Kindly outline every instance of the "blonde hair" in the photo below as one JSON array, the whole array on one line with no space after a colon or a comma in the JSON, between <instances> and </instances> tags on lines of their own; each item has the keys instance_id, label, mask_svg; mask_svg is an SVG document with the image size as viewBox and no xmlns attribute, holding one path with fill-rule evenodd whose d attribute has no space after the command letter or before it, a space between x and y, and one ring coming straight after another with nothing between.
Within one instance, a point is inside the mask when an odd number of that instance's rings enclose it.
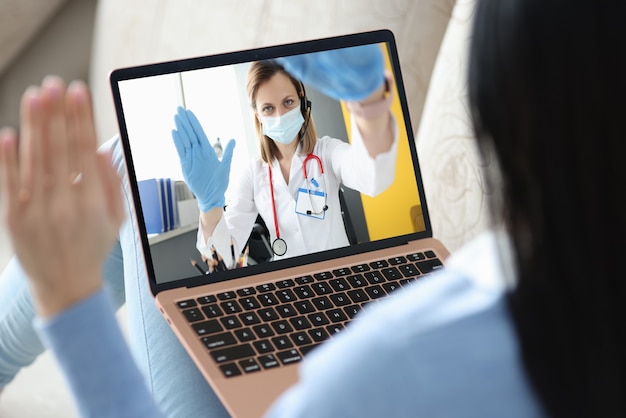
<instances>
[{"instance_id":1,"label":"blonde hair","mask_svg":"<svg viewBox=\"0 0 626 418\"><path fill-rule=\"evenodd\" d=\"M260 86L269 80L276 74L281 73L287 76L295 87L301 102L306 99L302 83L291 75L280 64L270 61L256 61L251 64L248 71L246 87L249 100L250 100L252 109L256 112L256 95ZM261 157L265 162L270 163L273 159L281 156L278 148L272 139L263 134L262 126L259 120L255 115L253 119L256 133L260 143ZM305 110L302 115L305 121L300 131L299 135L302 135L302 130L306 129L301 140L302 145L301 152L304 154L312 153L317 140L317 134L310 110L310 107L308 111ZM306 121L308 116L308 125Z\"/></svg>"}]
</instances>

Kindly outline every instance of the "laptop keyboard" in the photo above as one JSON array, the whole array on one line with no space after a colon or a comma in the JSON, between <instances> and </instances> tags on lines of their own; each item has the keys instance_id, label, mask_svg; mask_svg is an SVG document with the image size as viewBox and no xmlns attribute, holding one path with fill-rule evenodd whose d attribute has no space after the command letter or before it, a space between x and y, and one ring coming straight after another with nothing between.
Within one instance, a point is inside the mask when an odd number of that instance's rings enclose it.
<instances>
[{"instance_id":1,"label":"laptop keyboard","mask_svg":"<svg viewBox=\"0 0 626 418\"><path fill-rule=\"evenodd\" d=\"M206 295L201 297L177 302L179 308L213 359L227 378L299 362L317 346L341 331L367 304L387 296L395 290L444 266L433 251L424 251L396 257L293 278L274 281L255 286Z\"/></svg>"}]
</instances>

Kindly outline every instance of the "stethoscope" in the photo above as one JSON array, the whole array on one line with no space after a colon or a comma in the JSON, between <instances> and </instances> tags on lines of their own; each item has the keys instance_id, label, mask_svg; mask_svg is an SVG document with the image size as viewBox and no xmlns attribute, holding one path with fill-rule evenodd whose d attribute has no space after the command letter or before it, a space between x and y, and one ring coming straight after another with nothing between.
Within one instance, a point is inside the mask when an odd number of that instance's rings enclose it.
<instances>
[{"instance_id":1,"label":"stethoscope","mask_svg":"<svg viewBox=\"0 0 626 418\"><path fill-rule=\"evenodd\" d=\"M317 161L324 186L324 204L320 211L316 211L311 198L311 194L307 192L311 209L306 211L306 215L319 215L328 210L325 178L323 165L321 159L317 156L311 153L309 153L305 158L302 164L304 177L308 190L310 190L310 180L307 173L307 163L312 160ZM287 250L287 245L284 239L280 237L280 232L277 217L274 194L272 170L270 164L268 164L269 179L270 187L271 199L276 237L271 246L274 254L278 256L283 256Z\"/></svg>"}]
</instances>

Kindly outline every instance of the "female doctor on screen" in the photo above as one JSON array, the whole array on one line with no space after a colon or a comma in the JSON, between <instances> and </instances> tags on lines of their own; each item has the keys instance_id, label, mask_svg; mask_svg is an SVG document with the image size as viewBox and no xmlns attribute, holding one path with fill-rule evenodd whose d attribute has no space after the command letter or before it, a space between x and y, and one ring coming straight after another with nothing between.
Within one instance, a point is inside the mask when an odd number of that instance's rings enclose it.
<instances>
[{"instance_id":1,"label":"female doctor on screen","mask_svg":"<svg viewBox=\"0 0 626 418\"><path fill-rule=\"evenodd\" d=\"M233 200L224 208L234 141L228 142L221 162L217 157L195 115L189 110L179 109L175 118L176 128L172 134L181 162L185 181L197 198L201 214L196 248L207 258L211 259L214 247L221 254L231 254L231 242L238 255L246 243L259 213L268 227L274 259L290 257L349 245L339 204L339 188L341 184L370 196L376 196L390 186L394 179L397 145L395 124L389 110L391 100L390 89L391 77L385 74L380 47L374 46L356 47L335 57L327 53L287 59L283 62L259 61L250 65L247 80L247 92L254 114L254 124L260 144L261 156L251 161L243 178L232 186L235 191ZM292 73L299 73L300 77L334 98L345 100L351 115L352 144L326 136L318 138L311 113L311 103L306 96L303 84ZM351 65L347 57L354 57L354 65L348 73L341 67Z\"/></svg>"}]
</instances>

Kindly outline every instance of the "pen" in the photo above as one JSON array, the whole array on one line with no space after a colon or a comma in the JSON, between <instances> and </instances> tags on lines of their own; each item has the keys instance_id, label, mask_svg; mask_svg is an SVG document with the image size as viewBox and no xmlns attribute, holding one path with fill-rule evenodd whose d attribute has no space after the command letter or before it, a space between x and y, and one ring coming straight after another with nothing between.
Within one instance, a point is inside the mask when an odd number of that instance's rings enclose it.
<instances>
[{"instance_id":1,"label":"pen","mask_svg":"<svg viewBox=\"0 0 626 418\"><path fill-rule=\"evenodd\" d=\"M236 260L234 247L234 243L232 238L231 237L230 243L231 257L234 268L237 267L236 264Z\"/></svg>"},{"instance_id":2,"label":"pen","mask_svg":"<svg viewBox=\"0 0 626 418\"><path fill-rule=\"evenodd\" d=\"M206 271L199 265L197 261L191 258L190 259L191 264L202 274L205 275L207 274L207 271Z\"/></svg>"},{"instance_id":3,"label":"pen","mask_svg":"<svg viewBox=\"0 0 626 418\"><path fill-rule=\"evenodd\" d=\"M217 262L217 266L215 268L216 271L226 271L227 269L225 264L221 256L218 255L216 250L214 246L211 247L211 248L213 260Z\"/></svg>"}]
</instances>

